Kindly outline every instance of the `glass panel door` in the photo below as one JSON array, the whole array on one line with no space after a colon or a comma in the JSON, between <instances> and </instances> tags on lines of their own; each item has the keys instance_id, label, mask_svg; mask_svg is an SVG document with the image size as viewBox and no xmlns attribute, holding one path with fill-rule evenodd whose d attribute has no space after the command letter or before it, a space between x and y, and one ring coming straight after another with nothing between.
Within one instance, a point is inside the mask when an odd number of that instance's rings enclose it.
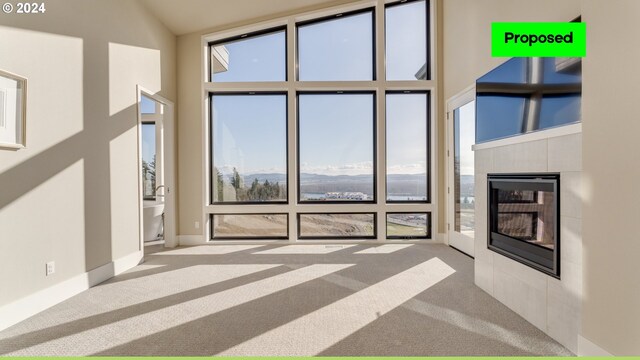
<instances>
[{"instance_id":1,"label":"glass panel door","mask_svg":"<svg viewBox=\"0 0 640 360\"><path fill-rule=\"evenodd\" d=\"M449 116L451 134L449 155L451 179L449 189L450 205L449 239L450 245L472 256L474 255L475 211L475 188L474 165L474 153L471 146L475 143L475 101L471 101L454 109Z\"/></svg>"}]
</instances>

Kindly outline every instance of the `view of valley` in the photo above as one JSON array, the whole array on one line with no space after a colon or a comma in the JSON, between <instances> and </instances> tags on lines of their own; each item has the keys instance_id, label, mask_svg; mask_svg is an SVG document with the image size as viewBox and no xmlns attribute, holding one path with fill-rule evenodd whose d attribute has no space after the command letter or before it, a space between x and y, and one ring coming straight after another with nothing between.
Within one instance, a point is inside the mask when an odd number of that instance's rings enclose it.
<instances>
[{"instance_id":1,"label":"view of valley","mask_svg":"<svg viewBox=\"0 0 640 360\"><path fill-rule=\"evenodd\" d=\"M285 174L280 173L252 174L243 175L235 172L229 175L224 175L216 170L216 180L213 193L215 202L249 202L278 201L286 200L287 183ZM374 201L373 175L325 175L300 173L300 195L302 201L338 201L342 200L355 201ZM425 174L392 174L387 177L387 184L388 200L395 201L421 201L427 198L426 192L427 188Z\"/></svg>"}]
</instances>

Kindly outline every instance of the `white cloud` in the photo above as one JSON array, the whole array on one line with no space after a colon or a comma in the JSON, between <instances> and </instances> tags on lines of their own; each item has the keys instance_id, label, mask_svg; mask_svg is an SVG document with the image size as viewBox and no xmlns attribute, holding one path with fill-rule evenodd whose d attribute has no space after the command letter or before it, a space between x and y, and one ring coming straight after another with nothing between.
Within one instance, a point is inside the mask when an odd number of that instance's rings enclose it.
<instances>
[{"instance_id":1,"label":"white cloud","mask_svg":"<svg viewBox=\"0 0 640 360\"><path fill-rule=\"evenodd\" d=\"M373 164L369 161L356 163L346 164L338 166L334 165L319 165L313 166L306 162L301 164L301 172L304 173L335 176L338 175L369 175L373 174ZM389 174L423 174L427 172L425 162L419 162L417 163L397 165L389 167ZM254 174L277 173L286 173L285 169L276 167L272 167L259 169L245 169L241 166L235 166L240 174ZM228 165L219 166L218 170L225 176L233 174L234 165Z\"/></svg>"},{"instance_id":2,"label":"white cloud","mask_svg":"<svg viewBox=\"0 0 640 360\"><path fill-rule=\"evenodd\" d=\"M406 164L390 166L388 170L389 174L422 174L426 173L426 164L423 162L418 162L420 163Z\"/></svg>"},{"instance_id":3,"label":"white cloud","mask_svg":"<svg viewBox=\"0 0 640 360\"><path fill-rule=\"evenodd\" d=\"M358 163L348 164L337 166L333 165L329 165L311 166L307 163L301 163L301 172L305 173L325 175L368 175L373 174L373 166L372 162L368 161L369 162L362 162Z\"/></svg>"},{"instance_id":4,"label":"white cloud","mask_svg":"<svg viewBox=\"0 0 640 360\"><path fill-rule=\"evenodd\" d=\"M283 174L287 172L284 168L273 167L258 169L245 169L244 167L240 166L226 165L221 166L217 167L220 172L225 176L233 174L233 168L235 167L240 174L264 174L279 173Z\"/></svg>"}]
</instances>

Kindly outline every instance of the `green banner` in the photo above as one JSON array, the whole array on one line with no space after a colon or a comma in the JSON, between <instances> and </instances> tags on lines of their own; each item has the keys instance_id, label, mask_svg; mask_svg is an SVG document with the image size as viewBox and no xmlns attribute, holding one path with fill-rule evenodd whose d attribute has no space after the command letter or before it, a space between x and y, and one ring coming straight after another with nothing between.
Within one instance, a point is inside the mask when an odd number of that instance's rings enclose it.
<instances>
[{"instance_id":1,"label":"green banner","mask_svg":"<svg viewBox=\"0 0 640 360\"><path fill-rule=\"evenodd\" d=\"M572 22L568 23L548 22L493 22L492 27L492 57L586 57L586 23Z\"/></svg>"}]
</instances>

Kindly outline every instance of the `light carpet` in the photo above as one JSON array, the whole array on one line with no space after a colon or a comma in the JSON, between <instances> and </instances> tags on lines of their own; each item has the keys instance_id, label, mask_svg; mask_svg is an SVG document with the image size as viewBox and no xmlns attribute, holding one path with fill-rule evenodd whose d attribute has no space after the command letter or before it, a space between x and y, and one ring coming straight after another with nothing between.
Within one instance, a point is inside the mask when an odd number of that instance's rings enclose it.
<instances>
[{"instance_id":1,"label":"light carpet","mask_svg":"<svg viewBox=\"0 0 640 360\"><path fill-rule=\"evenodd\" d=\"M474 285L472 259L446 246L437 244L393 245L209 245L166 250L157 246L148 248L144 263L0 333L0 356L85 356L89 355L156 356L288 356L462 356L466 355L487 356L560 356L573 355L568 350Z\"/></svg>"}]
</instances>

